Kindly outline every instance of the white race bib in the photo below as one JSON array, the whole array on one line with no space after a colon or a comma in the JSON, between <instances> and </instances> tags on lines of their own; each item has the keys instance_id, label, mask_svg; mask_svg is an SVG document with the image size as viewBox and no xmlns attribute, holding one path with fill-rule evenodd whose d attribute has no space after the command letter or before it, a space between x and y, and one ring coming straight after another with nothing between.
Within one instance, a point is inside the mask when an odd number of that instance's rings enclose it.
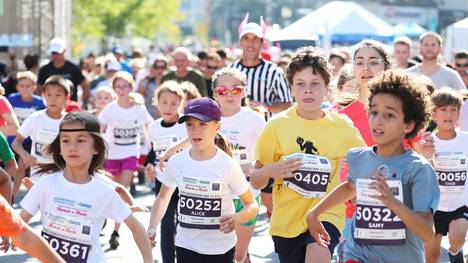
<instances>
[{"instance_id":1,"label":"white race bib","mask_svg":"<svg viewBox=\"0 0 468 263\"><path fill-rule=\"evenodd\" d=\"M182 176L178 178L179 199L178 206L178 217L180 226L185 228L200 229L219 229L219 219L221 215L222 196L221 195L221 181L218 179L211 179L195 178Z\"/></svg>"},{"instance_id":2,"label":"white race bib","mask_svg":"<svg viewBox=\"0 0 468 263\"><path fill-rule=\"evenodd\" d=\"M118 121L113 130L114 142L117 145L123 145L121 146L137 144L139 135L139 132L140 128L137 120L121 120L119 121Z\"/></svg>"},{"instance_id":3,"label":"white race bib","mask_svg":"<svg viewBox=\"0 0 468 263\"><path fill-rule=\"evenodd\" d=\"M31 114L35 112L37 110L34 108L30 108L14 107L13 109L18 120L20 125L24 122L24 120L28 118Z\"/></svg>"},{"instance_id":4,"label":"white race bib","mask_svg":"<svg viewBox=\"0 0 468 263\"><path fill-rule=\"evenodd\" d=\"M406 229L404 224L401 219L397 216L379 200L369 196L378 195L378 191L369 188L369 184L374 180L366 179L356 179L356 219L354 237L357 243L363 245L400 245L404 244L406 236ZM387 183L395 198L402 202L403 202L403 191L401 181L393 180L388 180Z\"/></svg>"},{"instance_id":5,"label":"white race bib","mask_svg":"<svg viewBox=\"0 0 468 263\"><path fill-rule=\"evenodd\" d=\"M285 160L296 158L302 158L302 165L299 170L294 172L294 177L290 178L283 178L283 185L289 188L307 198L319 198L325 196L328 184L329 184L331 172L331 164L328 158L311 154L299 153L295 153L284 157Z\"/></svg>"},{"instance_id":6,"label":"white race bib","mask_svg":"<svg viewBox=\"0 0 468 263\"><path fill-rule=\"evenodd\" d=\"M464 191L464 187L466 182L467 172L468 167L467 164L467 157L461 152L439 152L434 155L434 159L433 161L436 174L441 192L452 193L460 193Z\"/></svg>"},{"instance_id":7,"label":"white race bib","mask_svg":"<svg viewBox=\"0 0 468 263\"><path fill-rule=\"evenodd\" d=\"M41 129L37 133L34 143L33 155L37 158L38 163L53 163L53 161L52 156L49 155L45 153L45 148L57 137L58 133L58 131L54 131Z\"/></svg>"}]
</instances>

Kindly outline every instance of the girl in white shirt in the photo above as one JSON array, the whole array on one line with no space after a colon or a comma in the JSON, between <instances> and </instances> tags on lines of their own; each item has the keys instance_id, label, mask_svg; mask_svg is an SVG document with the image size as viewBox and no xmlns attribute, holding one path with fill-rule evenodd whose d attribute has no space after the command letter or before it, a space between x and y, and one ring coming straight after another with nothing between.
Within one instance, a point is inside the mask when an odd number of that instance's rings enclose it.
<instances>
[{"instance_id":1,"label":"girl in white shirt","mask_svg":"<svg viewBox=\"0 0 468 263\"><path fill-rule=\"evenodd\" d=\"M221 112L217 103L208 98L199 98L189 102L185 108L184 115L179 119L180 123L185 122L191 148L180 152L170 159L163 173L158 178L163 184L153 206L148 232L149 239L154 242L157 228L166 209L173 192L178 186L179 194L178 213L179 224L177 229L176 240L177 261L181 263L190 262L234 262L234 248L236 244L236 238L234 230L254 217L258 212L258 206L255 202L247 181L239 165L229 154L229 144L218 132L220 128ZM233 195L238 195L244 204L244 208L236 214L232 200Z\"/></svg>"},{"instance_id":2,"label":"girl in white shirt","mask_svg":"<svg viewBox=\"0 0 468 263\"><path fill-rule=\"evenodd\" d=\"M28 222L37 212L41 211L41 221L43 225L42 235L49 243L62 257L65 261L85 263L96 262L105 262L105 255L99 242L99 234L106 218L111 218L117 222L125 222L131 231L134 237L145 263L153 262L150 245L145 236L145 231L142 225L132 214L128 206L119 198L112 185L94 176L98 168L102 166L106 153L106 145L100 134L99 123L96 117L86 112L71 112L64 117L60 124L59 134L47 148L46 152L52 155L54 163L41 165L39 172L50 174L45 176L34 185L20 204L23 209L20 215L24 221Z\"/></svg>"}]
</instances>

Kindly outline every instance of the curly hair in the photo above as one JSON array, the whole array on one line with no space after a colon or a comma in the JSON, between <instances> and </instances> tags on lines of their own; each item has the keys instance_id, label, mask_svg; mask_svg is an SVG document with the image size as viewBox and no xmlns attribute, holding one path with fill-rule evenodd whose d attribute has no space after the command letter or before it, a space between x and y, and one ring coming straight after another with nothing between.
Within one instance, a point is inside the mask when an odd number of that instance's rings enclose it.
<instances>
[{"instance_id":1,"label":"curly hair","mask_svg":"<svg viewBox=\"0 0 468 263\"><path fill-rule=\"evenodd\" d=\"M426 124L430 118L430 103L428 90L412 76L400 69L385 70L366 84L370 90L369 102L368 107L370 108L373 98L378 94L389 94L399 99L402 103L402 109L404 116L404 122L407 123L414 122L414 126L413 130L405 135L406 139L413 138Z\"/></svg>"},{"instance_id":2,"label":"curly hair","mask_svg":"<svg viewBox=\"0 0 468 263\"><path fill-rule=\"evenodd\" d=\"M292 57L291 61L288 66L287 71L287 79L291 86L293 83L293 78L296 73L308 67L312 68L314 74L320 74L324 81L327 87L330 82L332 76L329 64L323 55L319 48L309 47L304 47L297 50L296 54Z\"/></svg>"}]
</instances>

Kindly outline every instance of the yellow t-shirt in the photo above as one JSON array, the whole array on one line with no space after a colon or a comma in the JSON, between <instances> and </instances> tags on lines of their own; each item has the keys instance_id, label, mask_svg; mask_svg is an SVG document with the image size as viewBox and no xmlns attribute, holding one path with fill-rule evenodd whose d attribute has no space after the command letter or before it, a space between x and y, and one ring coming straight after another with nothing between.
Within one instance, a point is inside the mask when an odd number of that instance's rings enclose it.
<instances>
[{"instance_id":1,"label":"yellow t-shirt","mask_svg":"<svg viewBox=\"0 0 468 263\"><path fill-rule=\"evenodd\" d=\"M325 111L325 116L317 120L307 120L300 117L296 114L296 106L274 116L267 124L257 142L256 149L256 159L265 165L279 161L282 157L295 153L310 153L328 158L331 164L330 182L326 189L327 194L339 185L339 159L345 156L348 150L353 147L362 147L366 145L359 132L353 125L350 119L338 113ZM270 231L271 235L289 238L298 236L307 230L306 214L319 202L320 198L306 198L294 191L283 185L283 179L275 179L273 190L273 211L271 219ZM335 225L338 229L342 229L344 224L345 206L342 204L320 215L320 221L327 221Z\"/></svg>"}]
</instances>

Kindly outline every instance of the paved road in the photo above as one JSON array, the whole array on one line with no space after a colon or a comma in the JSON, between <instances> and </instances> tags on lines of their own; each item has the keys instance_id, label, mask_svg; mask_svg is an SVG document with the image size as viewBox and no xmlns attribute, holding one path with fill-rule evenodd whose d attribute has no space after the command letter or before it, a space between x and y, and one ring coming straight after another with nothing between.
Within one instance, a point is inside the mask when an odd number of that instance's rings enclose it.
<instances>
[{"instance_id":1,"label":"paved road","mask_svg":"<svg viewBox=\"0 0 468 263\"><path fill-rule=\"evenodd\" d=\"M113 223L109 223L104 229L103 234L100 238L103 248L106 252L106 256L109 263L136 262L140 262L140 257L139 252L130 232L127 227L122 226L120 232L120 247L116 250L109 250L108 240L113 228ZM268 224L263 208L250 246L250 253L252 262L257 263L271 262L278 263L278 259L273 249L273 244L268 232ZM8 252L7 254L0 256L0 263L38 262L21 251L16 252ZM146 206L150 208L154 200L154 196L146 186L137 186L138 193L136 199L138 204ZM138 219L144 224L145 228L148 224L149 218L149 213L140 212L135 214ZM448 241L444 239L442 251L442 258L441 262L449 262L445 248L448 248ZM31 220L31 225L35 230L39 232L41 228L38 215ZM162 262L160 253L160 249L158 246L152 250L155 262ZM464 252L468 253L468 242L466 242ZM15 204L15 209L18 213L21 209Z\"/></svg>"}]
</instances>

